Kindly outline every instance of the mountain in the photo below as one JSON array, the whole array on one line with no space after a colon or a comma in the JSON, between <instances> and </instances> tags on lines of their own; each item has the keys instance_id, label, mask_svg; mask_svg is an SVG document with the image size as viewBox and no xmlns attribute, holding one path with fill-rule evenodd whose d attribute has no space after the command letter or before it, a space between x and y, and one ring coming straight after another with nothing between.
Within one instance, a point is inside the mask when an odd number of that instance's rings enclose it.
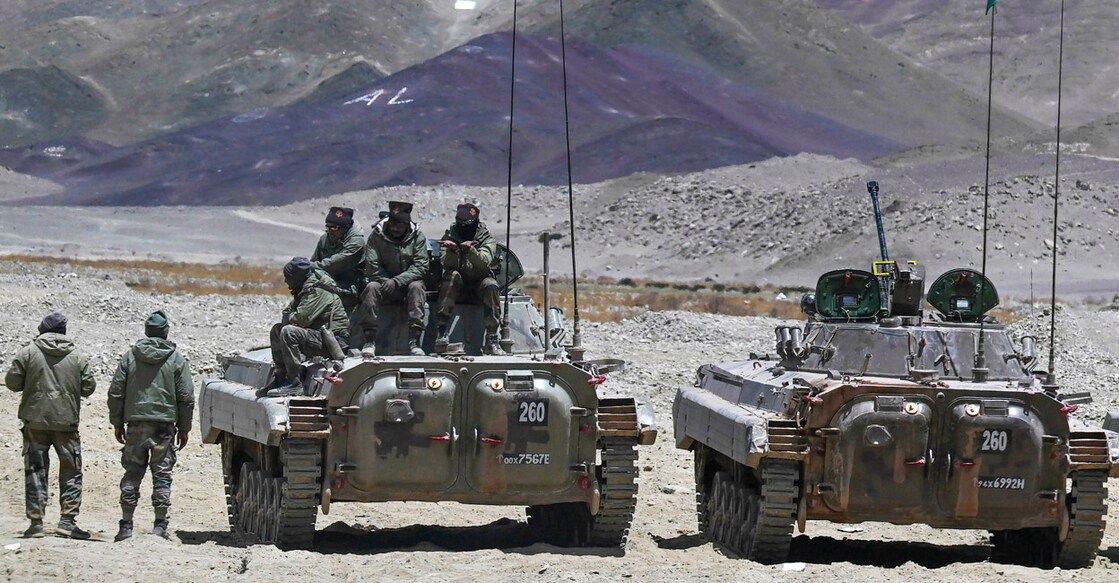
<instances>
[{"instance_id":1,"label":"mountain","mask_svg":"<svg viewBox=\"0 0 1119 583\"><path fill-rule=\"evenodd\" d=\"M987 91L991 18L983 14L987 3L981 0L816 0L818 4L863 30L866 34L909 58L985 97ZM994 101L1032 120L1051 126L1055 121L1062 2L1002 2L998 3L995 20ZM1119 67L1115 66L1114 52L1119 45L1119 30L1113 25L1119 1L1066 0L1063 76L1062 123L1085 124L1115 112L1115 88L1119 83Z\"/></svg>"},{"instance_id":2,"label":"mountain","mask_svg":"<svg viewBox=\"0 0 1119 583\"><path fill-rule=\"evenodd\" d=\"M60 146L30 147L0 153L0 162L13 169L50 179L67 187L67 193L31 203L131 205L203 204L216 205L273 204L380 186L451 184L498 186L508 182L508 103L512 48L510 33L485 36L421 65L404 70L358 93L276 109L263 108L122 148ZM803 152L871 158L902 149L896 142L842 124L722 78L702 68L635 45L605 50L575 41L568 46L569 77L580 81L569 93L570 123L576 181L593 182L639 172L680 173L756 161ZM567 178L561 44L557 38L518 35L513 179L515 183L564 184Z\"/></svg>"}]
</instances>

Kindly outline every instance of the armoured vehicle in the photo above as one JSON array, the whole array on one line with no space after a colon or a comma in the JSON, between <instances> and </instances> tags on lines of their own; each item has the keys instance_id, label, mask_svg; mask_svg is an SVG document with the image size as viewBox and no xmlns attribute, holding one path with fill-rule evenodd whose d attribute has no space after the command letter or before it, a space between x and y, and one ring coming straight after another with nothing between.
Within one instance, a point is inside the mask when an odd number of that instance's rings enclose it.
<instances>
[{"instance_id":1,"label":"armoured vehicle","mask_svg":"<svg viewBox=\"0 0 1119 583\"><path fill-rule=\"evenodd\" d=\"M528 506L529 525L543 540L560 545L618 546L624 544L635 506L638 470L636 446L654 443L656 428L650 403L604 391L605 374L618 367L618 361L575 361L562 344L561 311L551 310L550 333L545 334L545 319L522 289L507 288L511 340L505 355L480 355L484 331L481 304L459 303L449 337L455 352L426 356L391 356L406 353L407 319L403 305L383 308L377 355L390 355L368 360L354 355L337 360L314 359L301 366L306 395L288 398L259 396L273 374L270 352L265 348L222 359L223 378L204 381L198 402L204 443L220 444L230 526L245 537L291 549L311 545L319 508L325 515L336 502L449 501L477 504ZM502 246L497 255L506 257L512 283L522 274L517 257ZM423 343L430 349L435 330L428 328Z\"/></svg>"},{"instance_id":2,"label":"armoured vehicle","mask_svg":"<svg viewBox=\"0 0 1119 583\"><path fill-rule=\"evenodd\" d=\"M676 447L693 451L699 526L707 537L744 557L766 563L786 561L795 526L802 533L808 519L848 523L875 521L990 531L995 559L1042 566L1081 567L1091 564L1101 542L1107 510L1107 479L1119 476L1119 418L1109 420L1111 430L1091 428L1071 417L1083 395L1063 395L1033 374L1036 340L1026 336L1016 346L1006 328L987 314L1000 301L994 285L974 269L954 269L935 279L925 297L923 269L912 262L877 262L872 272L850 269L826 272L801 303L808 319L804 327L777 326L775 355L751 355L747 360L700 366L694 387L680 388L673 407ZM925 300L934 309L925 317Z\"/></svg>"}]
</instances>

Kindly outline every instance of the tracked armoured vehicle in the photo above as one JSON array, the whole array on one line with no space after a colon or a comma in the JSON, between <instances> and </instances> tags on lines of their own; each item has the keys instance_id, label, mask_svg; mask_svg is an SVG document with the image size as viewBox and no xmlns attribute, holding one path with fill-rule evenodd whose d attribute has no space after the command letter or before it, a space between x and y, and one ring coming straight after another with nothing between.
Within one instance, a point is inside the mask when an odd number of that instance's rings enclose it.
<instances>
[{"instance_id":1,"label":"tracked armoured vehicle","mask_svg":"<svg viewBox=\"0 0 1119 583\"><path fill-rule=\"evenodd\" d=\"M747 360L701 366L694 387L680 388L673 407L676 446L694 452L698 523L705 536L747 558L766 563L786 561L795 527L803 533L808 519L847 523L874 521L990 531L994 558L1040 566L1083 567L1092 563L1101 542L1107 510L1107 479L1119 475L1119 416L1108 421L1112 430L1088 427L1071 416L1083 395L1059 393L1031 373L1036 360L1034 338L1025 336L1016 347L1005 327L986 315L999 301L995 287L975 270L955 269L936 278L925 297L923 270L912 262L879 262L872 272L851 269L826 272L801 304L809 319L803 328L778 326L775 355L751 355ZM926 299L934 311L926 318L922 308Z\"/></svg>"},{"instance_id":2,"label":"tracked armoured vehicle","mask_svg":"<svg viewBox=\"0 0 1119 583\"><path fill-rule=\"evenodd\" d=\"M560 341L563 327L558 310L551 310L551 334L545 334L545 320L525 292L509 288L510 343L507 355L480 355L484 330L481 304L458 304L450 333L454 353L426 356L349 357L336 361L317 359L304 363L301 375L308 394L298 397L262 397L260 389L269 383L273 368L268 348L222 359L224 378L204 380L198 404L204 443L220 444L230 526L248 538L290 549L312 544L317 514L337 502L452 501L475 504L528 506L529 524L542 540L560 545L618 546L624 544L635 506L638 470L636 446L654 442L657 432L650 403L604 391L605 374L618 367L617 361L573 361ZM403 306L385 306L377 354L406 354L407 320ZM501 246L499 255L508 257L511 283L521 276L519 260ZM427 330L424 343L430 350L434 329Z\"/></svg>"}]
</instances>

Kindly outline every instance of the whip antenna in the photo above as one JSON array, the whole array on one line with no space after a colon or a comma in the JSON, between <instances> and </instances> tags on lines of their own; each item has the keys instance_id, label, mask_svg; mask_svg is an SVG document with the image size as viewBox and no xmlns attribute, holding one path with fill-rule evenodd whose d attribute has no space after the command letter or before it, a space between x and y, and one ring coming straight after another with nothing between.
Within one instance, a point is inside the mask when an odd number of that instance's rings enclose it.
<instances>
[{"instance_id":1,"label":"whip antenna","mask_svg":"<svg viewBox=\"0 0 1119 583\"><path fill-rule=\"evenodd\" d=\"M564 106L564 117L566 144L567 182L569 209L569 219L571 243L572 280L573 298L573 310L574 316L572 345L569 350L572 360L579 361L583 359L584 350L581 343L580 315L578 297L578 276L576 254L576 243L574 219L572 156L570 124L568 97L568 85L564 20L563 0L559 0L560 23L561 60Z\"/></svg>"},{"instance_id":2,"label":"whip antenna","mask_svg":"<svg viewBox=\"0 0 1119 583\"><path fill-rule=\"evenodd\" d=\"M1058 235L1058 216L1059 200L1061 137L1060 139L1061 116L1061 101L1063 74L1063 38L1065 2L1062 0L1061 5L1059 53L1058 68L1058 89L1056 135L1056 158L1054 192L1053 225L1052 271L1051 290L1049 358L1045 385L1056 387L1055 357L1054 353L1056 326L1055 322L1056 306L1057 259L1059 242Z\"/></svg>"},{"instance_id":3,"label":"whip antenna","mask_svg":"<svg viewBox=\"0 0 1119 583\"><path fill-rule=\"evenodd\" d=\"M989 72L985 168L983 226L981 271L982 277L979 286L981 295L986 284L987 245L988 231L989 185L992 105L993 89L993 61L996 6L997 0L988 0L987 9L991 16L990 25ZM981 316L978 342L973 371L973 377L976 382L986 382L989 371L986 367L984 345L984 324L987 317Z\"/></svg>"},{"instance_id":4,"label":"whip antenna","mask_svg":"<svg viewBox=\"0 0 1119 583\"><path fill-rule=\"evenodd\" d=\"M503 299L500 347L506 352L510 352L512 345L511 331L509 324L509 286L510 282L509 253L511 246L512 173L513 169L513 126L515 83L516 44L517 22L517 1L513 0L513 11L512 34L509 119L507 169L507 205L506 228L506 241L503 262L504 279L503 288L504 301Z\"/></svg>"}]
</instances>

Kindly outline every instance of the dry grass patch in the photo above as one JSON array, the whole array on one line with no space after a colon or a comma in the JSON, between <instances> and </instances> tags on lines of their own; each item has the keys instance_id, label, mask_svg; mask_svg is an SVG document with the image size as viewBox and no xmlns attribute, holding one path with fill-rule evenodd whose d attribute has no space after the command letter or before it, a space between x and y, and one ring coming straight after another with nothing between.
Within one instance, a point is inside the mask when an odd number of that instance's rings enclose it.
<instances>
[{"instance_id":1,"label":"dry grass patch","mask_svg":"<svg viewBox=\"0 0 1119 583\"><path fill-rule=\"evenodd\" d=\"M0 256L3 261L37 264L44 264L113 271L121 274L127 286L138 291L168 294L182 293L196 295L218 294L227 295L255 294L262 295L283 295L289 293L284 283L280 269L240 263L208 264L146 260L81 259L19 255Z\"/></svg>"}]
</instances>

